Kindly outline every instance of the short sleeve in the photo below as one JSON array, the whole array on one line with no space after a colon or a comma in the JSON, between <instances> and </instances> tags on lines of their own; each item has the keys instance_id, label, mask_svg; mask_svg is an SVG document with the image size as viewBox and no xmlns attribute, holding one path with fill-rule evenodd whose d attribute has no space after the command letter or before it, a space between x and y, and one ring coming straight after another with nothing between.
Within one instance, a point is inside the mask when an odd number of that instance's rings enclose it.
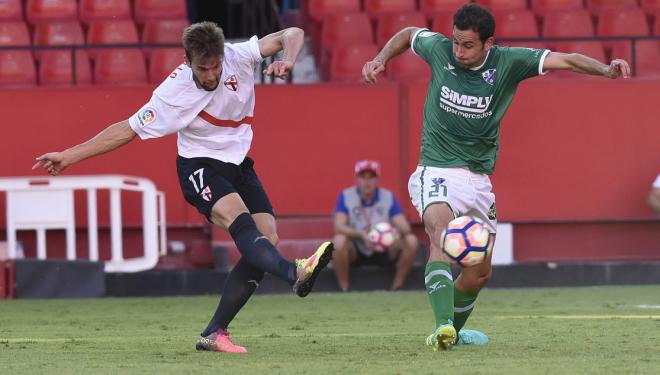
<instances>
[{"instance_id":1,"label":"short sleeve","mask_svg":"<svg viewBox=\"0 0 660 375\"><path fill-rule=\"evenodd\" d=\"M519 81L536 76L545 74L542 68L544 60L550 51L546 49L541 49L518 47L511 47L506 48L507 56L510 61L511 68L511 72L518 77Z\"/></svg>"},{"instance_id":2,"label":"short sleeve","mask_svg":"<svg viewBox=\"0 0 660 375\"><path fill-rule=\"evenodd\" d=\"M431 31L427 29L419 29L414 35L412 39L411 48L413 52L423 58L424 60L429 61L431 57L432 50L435 43L443 39L446 39L446 37L439 33Z\"/></svg>"},{"instance_id":3,"label":"short sleeve","mask_svg":"<svg viewBox=\"0 0 660 375\"><path fill-rule=\"evenodd\" d=\"M258 40L256 35L251 37L248 41L238 43L234 43L230 45L230 47L234 54L236 59L242 63L248 63L252 66L259 64L264 60L259 49Z\"/></svg>"},{"instance_id":4,"label":"short sleeve","mask_svg":"<svg viewBox=\"0 0 660 375\"><path fill-rule=\"evenodd\" d=\"M655 180L653 184L653 188L660 188L660 175L658 175Z\"/></svg>"},{"instance_id":5,"label":"short sleeve","mask_svg":"<svg viewBox=\"0 0 660 375\"><path fill-rule=\"evenodd\" d=\"M402 211L398 202L396 198L394 196L392 199L392 205L389 211L389 217L390 219L397 215L402 213Z\"/></svg>"},{"instance_id":6,"label":"short sleeve","mask_svg":"<svg viewBox=\"0 0 660 375\"><path fill-rule=\"evenodd\" d=\"M336 203L335 212L336 213L342 213L349 214L348 209L345 204L344 196L343 192L341 193L340 193Z\"/></svg>"},{"instance_id":7,"label":"short sleeve","mask_svg":"<svg viewBox=\"0 0 660 375\"><path fill-rule=\"evenodd\" d=\"M184 119L180 117L181 108L172 106L167 104L155 94L154 94L148 103L138 110L134 115L129 118L129 123L132 129L142 139L156 138L177 132L189 124L193 119Z\"/></svg>"}]
</instances>

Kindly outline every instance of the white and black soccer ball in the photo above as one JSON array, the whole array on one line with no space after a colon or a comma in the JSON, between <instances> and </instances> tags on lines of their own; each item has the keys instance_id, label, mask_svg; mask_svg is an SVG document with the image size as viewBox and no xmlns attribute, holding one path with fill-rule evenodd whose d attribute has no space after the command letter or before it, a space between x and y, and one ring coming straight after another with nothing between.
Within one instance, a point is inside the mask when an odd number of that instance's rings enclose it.
<instances>
[{"instance_id":1,"label":"white and black soccer ball","mask_svg":"<svg viewBox=\"0 0 660 375\"><path fill-rule=\"evenodd\" d=\"M492 241L489 230L485 226L483 222L477 218L469 216L461 216L451 221L441 235L442 251L463 267L469 267L477 265L483 262L491 249Z\"/></svg>"},{"instance_id":2,"label":"white and black soccer ball","mask_svg":"<svg viewBox=\"0 0 660 375\"><path fill-rule=\"evenodd\" d=\"M399 232L388 222L381 222L372 226L368 233L368 236L370 244L376 251L384 251L391 247L400 237Z\"/></svg>"}]
</instances>

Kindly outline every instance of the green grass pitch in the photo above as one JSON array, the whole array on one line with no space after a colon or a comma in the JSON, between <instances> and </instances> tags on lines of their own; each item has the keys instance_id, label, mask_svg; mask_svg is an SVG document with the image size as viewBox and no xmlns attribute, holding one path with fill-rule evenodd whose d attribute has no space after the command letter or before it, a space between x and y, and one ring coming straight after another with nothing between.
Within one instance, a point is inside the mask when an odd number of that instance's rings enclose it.
<instances>
[{"instance_id":1,"label":"green grass pitch","mask_svg":"<svg viewBox=\"0 0 660 375\"><path fill-rule=\"evenodd\" d=\"M246 356L194 351L194 341L216 307L218 297L136 298L109 298L89 300L17 300L0 302L0 374L47 374L52 373L107 374L196 374L205 373L228 374L433 374L441 373L484 374L660 374L660 286L626 287L521 289L489 289L483 291L467 327L488 332L492 342L486 347L459 346L448 352L433 353L423 341L434 328L429 304L424 292L313 294L303 300L291 295L254 296L230 327L234 340L250 350Z\"/></svg>"}]
</instances>

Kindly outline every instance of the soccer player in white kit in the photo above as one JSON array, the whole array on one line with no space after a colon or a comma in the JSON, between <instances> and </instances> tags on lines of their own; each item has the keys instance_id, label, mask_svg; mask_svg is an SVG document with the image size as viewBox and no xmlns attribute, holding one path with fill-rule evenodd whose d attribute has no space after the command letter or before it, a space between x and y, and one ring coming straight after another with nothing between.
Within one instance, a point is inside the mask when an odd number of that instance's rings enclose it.
<instances>
[{"instance_id":1,"label":"soccer player in white kit","mask_svg":"<svg viewBox=\"0 0 660 375\"><path fill-rule=\"evenodd\" d=\"M278 241L272 206L253 168L254 161L246 156L252 140L252 123L255 103L254 71L264 58L282 51L282 59L271 64L264 70L265 74L283 78L289 73L304 43L304 32L298 28L287 28L259 39L255 36L245 42L225 45L223 30L210 21L189 25L183 34L184 63L178 67L155 89L149 102L128 119L109 126L90 140L60 152L50 152L38 157L33 169L43 167L50 175L57 175L70 165L91 157L111 151L131 141L136 135L143 139L155 138L178 132L177 172L185 199L211 222L229 230L242 256L227 278L217 310L195 344L198 350L239 353L246 352L245 348L235 344L230 340L227 327L255 290L267 271L289 283L300 297L306 296L311 290L317 275L331 259L333 248L332 242L324 242L311 257L291 262L281 256L275 247Z\"/></svg>"}]
</instances>

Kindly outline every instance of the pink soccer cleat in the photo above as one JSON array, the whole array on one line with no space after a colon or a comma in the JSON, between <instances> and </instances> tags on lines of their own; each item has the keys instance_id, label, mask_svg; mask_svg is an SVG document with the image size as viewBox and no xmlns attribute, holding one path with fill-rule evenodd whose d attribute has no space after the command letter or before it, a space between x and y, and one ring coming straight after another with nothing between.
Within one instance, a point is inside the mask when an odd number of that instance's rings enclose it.
<instances>
[{"instance_id":1,"label":"pink soccer cleat","mask_svg":"<svg viewBox=\"0 0 660 375\"><path fill-rule=\"evenodd\" d=\"M196 349L199 350L213 351L229 353L247 353L246 348L235 344L231 341L229 332L225 330L219 330L205 337L200 337L196 342Z\"/></svg>"}]
</instances>

